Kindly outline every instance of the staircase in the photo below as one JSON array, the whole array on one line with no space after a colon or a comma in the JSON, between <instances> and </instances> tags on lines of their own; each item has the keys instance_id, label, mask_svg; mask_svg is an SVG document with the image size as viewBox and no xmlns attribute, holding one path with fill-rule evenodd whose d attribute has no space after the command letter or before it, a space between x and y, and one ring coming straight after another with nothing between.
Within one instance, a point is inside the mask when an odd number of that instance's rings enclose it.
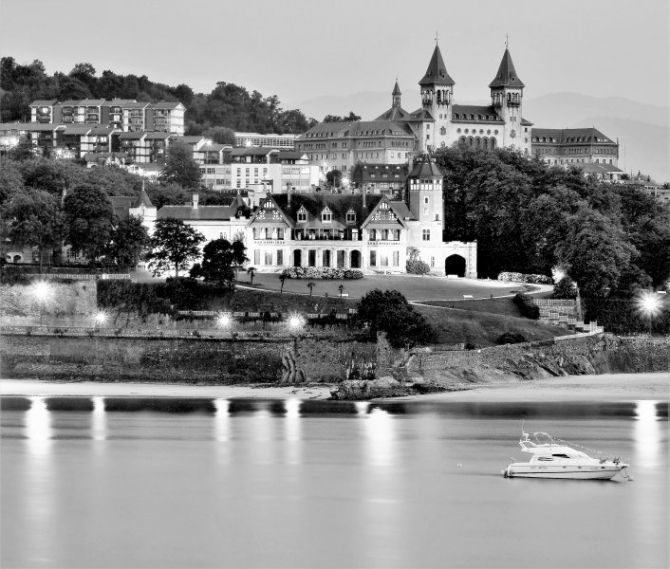
<instances>
[{"instance_id":1,"label":"staircase","mask_svg":"<svg viewBox=\"0 0 670 569\"><path fill-rule=\"evenodd\" d=\"M538 299L532 298L533 303L538 306L540 313L540 320L549 324L565 328L580 333L590 333L595 334L604 332L604 328L598 325L596 321L587 323L583 321L580 299L573 300L569 299Z\"/></svg>"}]
</instances>

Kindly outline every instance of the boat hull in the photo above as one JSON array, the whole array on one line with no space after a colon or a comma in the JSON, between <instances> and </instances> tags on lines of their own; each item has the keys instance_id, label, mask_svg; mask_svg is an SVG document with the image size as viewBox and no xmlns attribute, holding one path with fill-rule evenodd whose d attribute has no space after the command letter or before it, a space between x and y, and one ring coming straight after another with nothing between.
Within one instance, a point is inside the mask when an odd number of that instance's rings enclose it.
<instances>
[{"instance_id":1,"label":"boat hull","mask_svg":"<svg viewBox=\"0 0 670 569\"><path fill-rule=\"evenodd\" d=\"M624 469L616 467L608 467L604 468L596 467L591 468L583 467L581 469L540 467L533 468L523 467L517 467L509 466L503 473L504 477L511 478L517 477L528 478L565 479L586 480L610 480Z\"/></svg>"}]
</instances>

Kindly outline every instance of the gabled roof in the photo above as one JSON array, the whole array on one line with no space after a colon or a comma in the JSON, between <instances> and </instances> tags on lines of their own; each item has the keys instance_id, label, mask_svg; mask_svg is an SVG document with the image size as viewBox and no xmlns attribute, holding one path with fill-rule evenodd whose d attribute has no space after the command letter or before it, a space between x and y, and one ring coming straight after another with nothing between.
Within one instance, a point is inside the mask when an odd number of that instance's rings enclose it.
<instances>
[{"instance_id":1,"label":"gabled roof","mask_svg":"<svg viewBox=\"0 0 670 569\"><path fill-rule=\"evenodd\" d=\"M489 84L489 88L499 88L503 87L518 88L523 88L525 86L516 73L509 49L506 48L501 61L499 68L493 81Z\"/></svg>"},{"instance_id":2,"label":"gabled roof","mask_svg":"<svg viewBox=\"0 0 670 569\"><path fill-rule=\"evenodd\" d=\"M56 99L53 99L49 100L35 100L29 104L31 107L36 106L51 106L55 105L58 101Z\"/></svg>"},{"instance_id":3,"label":"gabled roof","mask_svg":"<svg viewBox=\"0 0 670 569\"><path fill-rule=\"evenodd\" d=\"M109 135L113 133L114 132L120 132L120 130L112 127L99 126L93 128L90 133L92 135Z\"/></svg>"},{"instance_id":4,"label":"gabled roof","mask_svg":"<svg viewBox=\"0 0 670 569\"><path fill-rule=\"evenodd\" d=\"M113 208L114 214L120 219L127 219L129 214L128 210L132 205L133 198L128 196L110 196L110 200Z\"/></svg>"},{"instance_id":5,"label":"gabled roof","mask_svg":"<svg viewBox=\"0 0 670 569\"><path fill-rule=\"evenodd\" d=\"M420 108L410 114L410 120L415 121L434 121L434 119L429 111L423 108Z\"/></svg>"},{"instance_id":6,"label":"gabled roof","mask_svg":"<svg viewBox=\"0 0 670 569\"><path fill-rule=\"evenodd\" d=\"M171 137L171 133L159 131L148 131L150 132L146 132L146 136L147 140L165 140Z\"/></svg>"},{"instance_id":7,"label":"gabled roof","mask_svg":"<svg viewBox=\"0 0 670 569\"><path fill-rule=\"evenodd\" d=\"M119 140L139 140L143 138L147 133L143 131L131 131L127 132L122 132L119 136Z\"/></svg>"},{"instance_id":8,"label":"gabled roof","mask_svg":"<svg viewBox=\"0 0 670 569\"><path fill-rule=\"evenodd\" d=\"M531 126L535 123L533 123L522 117L521 121L520 122L521 126Z\"/></svg>"},{"instance_id":9,"label":"gabled roof","mask_svg":"<svg viewBox=\"0 0 670 569\"><path fill-rule=\"evenodd\" d=\"M391 201L386 196L382 196L376 203L374 206L370 207L369 212L360 224L362 228L372 221L377 221L373 219L376 211L380 209L382 203L386 203L389 205L389 209L394 213L399 223L404 227L406 227L405 220L408 220L412 218L411 212L404 201ZM387 222L392 220L387 219L383 219L382 222Z\"/></svg>"},{"instance_id":10,"label":"gabled roof","mask_svg":"<svg viewBox=\"0 0 670 569\"><path fill-rule=\"evenodd\" d=\"M184 144L194 145L206 139L205 137L200 135L189 135L187 136L178 136L174 137L175 141L186 143Z\"/></svg>"},{"instance_id":11,"label":"gabled roof","mask_svg":"<svg viewBox=\"0 0 670 569\"><path fill-rule=\"evenodd\" d=\"M437 44L431 58L429 65L425 74L419 82L420 86L429 85L438 85L451 86L456 85L454 81L449 75L446 69L439 47Z\"/></svg>"},{"instance_id":12,"label":"gabled roof","mask_svg":"<svg viewBox=\"0 0 670 569\"><path fill-rule=\"evenodd\" d=\"M406 111L399 106L393 106L388 110L384 113L375 119L376 120L398 121L407 120L411 118L410 112Z\"/></svg>"},{"instance_id":13,"label":"gabled roof","mask_svg":"<svg viewBox=\"0 0 670 569\"><path fill-rule=\"evenodd\" d=\"M307 155L303 152L297 151L280 151L276 158L281 162L288 160L297 160L306 159Z\"/></svg>"},{"instance_id":14,"label":"gabled roof","mask_svg":"<svg viewBox=\"0 0 670 569\"><path fill-rule=\"evenodd\" d=\"M587 163L585 164L576 164L577 167L581 168L584 173L589 174L602 174L619 173L623 171L617 167L611 164Z\"/></svg>"},{"instance_id":15,"label":"gabled roof","mask_svg":"<svg viewBox=\"0 0 670 569\"><path fill-rule=\"evenodd\" d=\"M139 208L141 205L147 208L154 207L148 195L143 187L134 202L132 206L134 208Z\"/></svg>"},{"instance_id":16,"label":"gabled roof","mask_svg":"<svg viewBox=\"0 0 670 569\"><path fill-rule=\"evenodd\" d=\"M504 124L504 122L498 115L493 106L467 105L453 105L452 116L452 122L474 122L495 123Z\"/></svg>"},{"instance_id":17,"label":"gabled roof","mask_svg":"<svg viewBox=\"0 0 670 569\"><path fill-rule=\"evenodd\" d=\"M65 126L52 123L30 123L13 122L9 123L0 123L0 132L14 131L51 132L57 130L63 130Z\"/></svg>"},{"instance_id":18,"label":"gabled roof","mask_svg":"<svg viewBox=\"0 0 670 569\"><path fill-rule=\"evenodd\" d=\"M428 153L422 155L420 161L415 164L408 176L409 179L418 179L434 177L437 178L443 178L444 174L434 162L433 162Z\"/></svg>"},{"instance_id":19,"label":"gabled roof","mask_svg":"<svg viewBox=\"0 0 670 569\"><path fill-rule=\"evenodd\" d=\"M278 149L271 147L243 147L239 148L234 148L230 153L232 157L253 156L266 156L271 153L276 153Z\"/></svg>"},{"instance_id":20,"label":"gabled roof","mask_svg":"<svg viewBox=\"0 0 670 569\"><path fill-rule=\"evenodd\" d=\"M355 181L363 184L385 182L394 182L404 184L408 174L408 164L376 164L362 163L355 169L354 176Z\"/></svg>"},{"instance_id":21,"label":"gabled roof","mask_svg":"<svg viewBox=\"0 0 670 569\"><path fill-rule=\"evenodd\" d=\"M246 207L243 202L241 204L236 198L230 205L199 205L196 209L191 205L184 205L180 206L168 205L161 207L157 213L157 219L172 218L195 221L199 220L204 221L229 221L235 218L238 211L241 207Z\"/></svg>"},{"instance_id":22,"label":"gabled roof","mask_svg":"<svg viewBox=\"0 0 670 569\"><path fill-rule=\"evenodd\" d=\"M302 142L312 138L336 138L354 136L360 137L367 136L413 136L406 124L381 118L372 121L338 122L317 124L304 134L300 136L298 140Z\"/></svg>"},{"instance_id":23,"label":"gabled roof","mask_svg":"<svg viewBox=\"0 0 670 569\"><path fill-rule=\"evenodd\" d=\"M81 106L101 106L105 104L107 100L103 99L82 99L77 103Z\"/></svg>"},{"instance_id":24,"label":"gabled roof","mask_svg":"<svg viewBox=\"0 0 670 569\"><path fill-rule=\"evenodd\" d=\"M67 125L64 130L64 135L86 135L94 128L90 125Z\"/></svg>"},{"instance_id":25,"label":"gabled roof","mask_svg":"<svg viewBox=\"0 0 670 569\"><path fill-rule=\"evenodd\" d=\"M309 228L316 227L324 227L321 217L321 213L326 205L333 215L333 221L328 223L328 227L341 228L352 225L346 223L346 213L351 209L356 213L356 224L358 228L383 197L379 195L369 195L311 194L292 193L289 206L287 194L275 194L271 196L277 205L294 226ZM297 223L297 212L304 207L308 214L306 222Z\"/></svg>"},{"instance_id":26,"label":"gabled roof","mask_svg":"<svg viewBox=\"0 0 670 569\"><path fill-rule=\"evenodd\" d=\"M158 109L171 110L179 108L179 107L184 108L183 104L180 102L175 102L161 101L156 103L151 104L151 108Z\"/></svg>"}]
</instances>

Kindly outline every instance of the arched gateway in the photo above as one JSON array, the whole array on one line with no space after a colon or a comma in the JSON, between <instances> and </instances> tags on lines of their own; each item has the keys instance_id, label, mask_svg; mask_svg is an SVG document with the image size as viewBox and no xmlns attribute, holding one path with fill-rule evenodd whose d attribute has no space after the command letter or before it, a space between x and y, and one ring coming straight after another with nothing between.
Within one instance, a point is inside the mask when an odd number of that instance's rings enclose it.
<instances>
[{"instance_id":1,"label":"arched gateway","mask_svg":"<svg viewBox=\"0 0 670 569\"><path fill-rule=\"evenodd\" d=\"M460 255L455 254L448 256L445 260L445 275L455 275L459 277L464 277L466 272L466 262L465 258Z\"/></svg>"}]
</instances>

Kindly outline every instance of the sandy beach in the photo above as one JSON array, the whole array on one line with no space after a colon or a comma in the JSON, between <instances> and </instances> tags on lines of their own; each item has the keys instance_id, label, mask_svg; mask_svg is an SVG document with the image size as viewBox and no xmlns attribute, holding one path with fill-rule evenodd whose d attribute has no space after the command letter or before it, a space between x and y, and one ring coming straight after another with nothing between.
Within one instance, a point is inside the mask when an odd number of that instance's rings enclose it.
<instances>
[{"instance_id":1,"label":"sandy beach","mask_svg":"<svg viewBox=\"0 0 670 569\"><path fill-rule=\"evenodd\" d=\"M530 381L517 381L503 384L483 385L462 391L437 393L396 398L392 400L419 401L461 401L466 402L489 401L511 402L558 401L600 401L669 400L670 396L670 373L645 373L641 374L614 374L564 377ZM172 397L241 398L276 399L296 398L303 399L327 399L334 386L326 384L316 384L301 386L271 386L235 385L229 386L138 383L60 382L2 379L0 383L0 396L52 396L151 397Z\"/></svg>"}]
</instances>

